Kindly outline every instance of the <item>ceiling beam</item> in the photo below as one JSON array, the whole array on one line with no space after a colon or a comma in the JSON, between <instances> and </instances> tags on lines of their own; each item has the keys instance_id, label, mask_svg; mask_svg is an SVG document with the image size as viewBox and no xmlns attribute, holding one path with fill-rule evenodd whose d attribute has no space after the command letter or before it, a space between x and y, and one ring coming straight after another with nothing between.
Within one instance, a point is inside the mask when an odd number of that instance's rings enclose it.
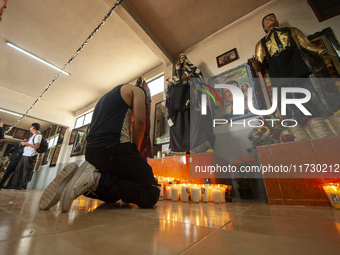
<instances>
[{"instance_id":1,"label":"ceiling beam","mask_svg":"<svg viewBox=\"0 0 340 255\"><path fill-rule=\"evenodd\" d=\"M148 25L141 17L138 13L131 5L127 0L123 0L120 6L115 9L115 13L134 31L137 35L155 54L163 63L167 66L171 65L174 61L174 57L165 47L159 39L150 28ZM109 0L105 0L109 6L113 6L116 1Z\"/></svg>"}]
</instances>

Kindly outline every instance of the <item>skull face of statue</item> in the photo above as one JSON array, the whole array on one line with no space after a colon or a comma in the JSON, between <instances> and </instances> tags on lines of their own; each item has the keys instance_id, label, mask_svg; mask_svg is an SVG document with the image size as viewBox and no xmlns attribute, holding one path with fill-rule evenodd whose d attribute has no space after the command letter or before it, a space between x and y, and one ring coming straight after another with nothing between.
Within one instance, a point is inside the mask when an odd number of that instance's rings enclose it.
<instances>
[{"instance_id":1,"label":"skull face of statue","mask_svg":"<svg viewBox=\"0 0 340 255\"><path fill-rule=\"evenodd\" d=\"M186 59L186 55L182 53L179 55L179 59L180 63L183 63Z\"/></svg>"}]
</instances>

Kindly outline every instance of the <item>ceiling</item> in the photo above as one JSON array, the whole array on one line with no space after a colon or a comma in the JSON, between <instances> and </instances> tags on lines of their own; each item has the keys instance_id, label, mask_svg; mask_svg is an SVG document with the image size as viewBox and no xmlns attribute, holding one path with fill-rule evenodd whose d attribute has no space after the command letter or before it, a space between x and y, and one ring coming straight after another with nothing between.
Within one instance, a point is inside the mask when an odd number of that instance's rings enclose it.
<instances>
[{"instance_id":1,"label":"ceiling","mask_svg":"<svg viewBox=\"0 0 340 255\"><path fill-rule=\"evenodd\" d=\"M39 116L39 111L50 109L50 120L41 121L43 130L53 123L53 115L60 111L75 113L97 101L101 96L117 85L135 80L140 74L144 74L162 65L169 66L180 53L185 51L207 37L271 0L216 0L212 1L202 0L124 0L88 43L65 69L70 75L61 74L42 98L44 109L39 109L39 103L35 107L34 117ZM8 1L7 6L3 13L0 25L0 108L23 114L34 102L57 75L57 71L7 46L8 41L45 60L61 68L66 64L100 23L116 2L115 0L61 0L57 1L32 0L28 1ZM19 118L0 113L3 123L12 125ZM16 127L28 128L33 120L24 118Z\"/></svg>"}]
</instances>

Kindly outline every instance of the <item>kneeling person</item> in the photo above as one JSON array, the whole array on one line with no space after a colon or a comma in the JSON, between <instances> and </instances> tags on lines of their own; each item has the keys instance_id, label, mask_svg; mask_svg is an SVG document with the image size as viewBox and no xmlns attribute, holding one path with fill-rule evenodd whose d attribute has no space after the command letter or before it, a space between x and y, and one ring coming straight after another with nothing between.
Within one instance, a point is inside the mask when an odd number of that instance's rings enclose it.
<instances>
[{"instance_id":1,"label":"kneeling person","mask_svg":"<svg viewBox=\"0 0 340 255\"><path fill-rule=\"evenodd\" d=\"M143 208L149 208L153 206L157 203L160 193L151 168L139 154L140 146L143 138L145 125L145 98L143 90L136 86L126 84L118 86L106 94L98 101L93 114L90 130L87 140L86 152L85 156L86 160L78 169L74 162L72 166L68 165L68 169L60 172L56 178L45 190L40 201L39 209L48 209L55 205L59 200L63 189L67 185L66 190L61 200L62 211L67 211L71 206L74 199L82 194L108 202L112 203L121 199L124 203L134 203Z\"/></svg>"}]
</instances>

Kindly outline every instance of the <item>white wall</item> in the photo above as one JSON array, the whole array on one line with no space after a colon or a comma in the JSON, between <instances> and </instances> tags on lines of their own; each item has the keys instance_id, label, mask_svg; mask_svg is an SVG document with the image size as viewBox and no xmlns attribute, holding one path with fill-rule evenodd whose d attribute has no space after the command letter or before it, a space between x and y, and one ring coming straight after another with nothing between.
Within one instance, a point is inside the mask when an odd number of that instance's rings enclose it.
<instances>
[{"instance_id":1,"label":"white wall","mask_svg":"<svg viewBox=\"0 0 340 255\"><path fill-rule=\"evenodd\" d=\"M255 54L255 45L261 38L265 36L261 23L264 16L270 13L275 13L278 20L281 26L291 26L299 28L306 36L313 34L326 28L331 27L336 37L340 40L340 15L320 23L317 19L307 0L273 0L230 25L224 28L202 41L185 52L191 62L200 68L205 78L221 73L246 62L250 58ZM220 68L217 68L216 57L234 48L236 47L240 57L240 59Z\"/></svg>"}]
</instances>

